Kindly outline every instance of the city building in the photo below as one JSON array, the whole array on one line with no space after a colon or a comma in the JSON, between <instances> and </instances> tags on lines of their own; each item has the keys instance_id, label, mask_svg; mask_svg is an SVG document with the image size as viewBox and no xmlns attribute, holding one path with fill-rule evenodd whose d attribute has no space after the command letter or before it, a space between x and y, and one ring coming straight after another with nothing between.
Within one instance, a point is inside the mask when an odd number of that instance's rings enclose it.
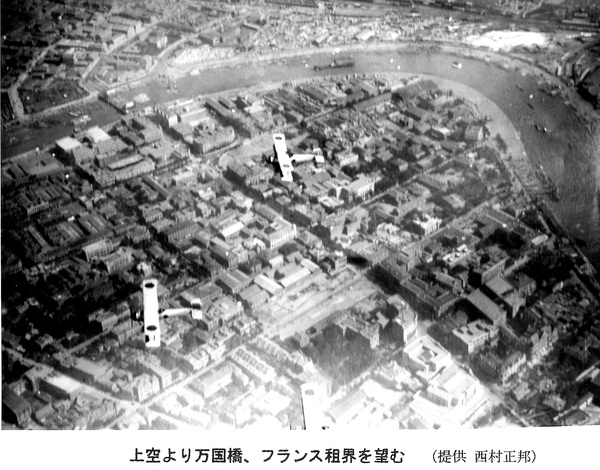
<instances>
[{"instance_id":1,"label":"city building","mask_svg":"<svg viewBox=\"0 0 600 470\"><path fill-rule=\"evenodd\" d=\"M413 226L416 232L417 233L424 236L427 236L436 231L441 227L442 220L425 213L421 213L412 220Z\"/></svg>"},{"instance_id":2,"label":"city building","mask_svg":"<svg viewBox=\"0 0 600 470\"><path fill-rule=\"evenodd\" d=\"M120 249L114 253L113 253L102 258L101 260L105 267L108 274L112 274L119 271L129 268L134 262L133 255L131 251L127 249Z\"/></svg>"},{"instance_id":3,"label":"city building","mask_svg":"<svg viewBox=\"0 0 600 470\"><path fill-rule=\"evenodd\" d=\"M476 314L482 316L493 325L497 326L506 322L506 313L479 289L477 289L467 296L466 299L472 310Z\"/></svg>"},{"instance_id":4,"label":"city building","mask_svg":"<svg viewBox=\"0 0 600 470\"><path fill-rule=\"evenodd\" d=\"M387 298L386 301L387 306L393 318L392 322L400 328L400 336L404 345L412 341L418 334L418 319L417 314L399 295L394 295Z\"/></svg>"},{"instance_id":5,"label":"city building","mask_svg":"<svg viewBox=\"0 0 600 470\"><path fill-rule=\"evenodd\" d=\"M193 140L192 150L198 154L202 155L230 144L235 140L235 133L233 127L228 126L214 131L201 131Z\"/></svg>"},{"instance_id":6,"label":"city building","mask_svg":"<svg viewBox=\"0 0 600 470\"><path fill-rule=\"evenodd\" d=\"M399 285L400 293L411 305L415 309L435 319L439 318L442 314L449 310L460 298L450 290L445 289L440 286L418 278L413 278L400 281Z\"/></svg>"},{"instance_id":7,"label":"city building","mask_svg":"<svg viewBox=\"0 0 600 470\"><path fill-rule=\"evenodd\" d=\"M432 427L455 427L464 423L477 408L483 404L484 399L483 390L476 379L455 364L449 364L430 380L426 388L417 392L410 404L410 409Z\"/></svg>"},{"instance_id":8,"label":"city building","mask_svg":"<svg viewBox=\"0 0 600 470\"><path fill-rule=\"evenodd\" d=\"M337 322L337 326L342 330L342 333L345 337L347 330L351 330L357 335L365 339L371 349L376 349L380 342L380 336L379 334L380 328L377 323L369 322L366 318L353 315L346 315Z\"/></svg>"},{"instance_id":9,"label":"city building","mask_svg":"<svg viewBox=\"0 0 600 470\"><path fill-rule=\"evenodd\" d=\"M266 229L259 233L259 237L263 240L268 249L272 250L296 238L297 234L296 225L291 223L280 217L276 218L278 219L273 220L269 226Z\"/></svg>"},{"instance_id":10,"label":"city building","mask_svg":"<svg viewBox=\"0 0 600 470\"><path fill-rule=\"evenodd\" d=\"M82 250L85 256L86 261L91 263L96 262L101 260L105 257L111 254L115 249L115 247L111 241L107 239L102 239L90 244L83 246Z\"/></svg>"},{"instance_id":11,"label":"city building","mask_svg":"<svg viewBox=\"0 0 600 470\"><path fill-rule=\"evenodd\" d=\"M349 424L354 417L363 409L367 406L368 398L362 390L357 390L333 405L328 411L329 414L336 425L344 425Z\"/></svg>"},{"instance_id":12,"label":"city building","mask_svg":"<svg viewBox=\"0 0 600 470\"><path fill-rule=\"evenodd\" d=\"M480 369L486 373L491 377L500 381L503 385L506 384L515 377L520 375L526 367L527 359L526 355L520 351L516 351L504 358L501 358L496 354L492 352L482 354L476 357L476 362Z\"/></svg>"},{"instance_id":13,"label":"city building","mask_svg":"<svg viewBox=\"0 0 600 470\"><path fill-rule=\"evenodd\" d=\"M23 398L16 393L7 385L3 385L2 390L2 419L6 422L15 424L20 427L24 427L30 419L32 412L32 408L28 401Z\"/></svg>"},{"instance_id":14,"label":"city building","mask_svg":"<svg viewBox=\"0 0 600 470\"><path fill-rule=\"evenodd\" d=\"M162 233L166 241L172 244L187 240L193 236L199 229L199 227L194 221L190 220L185 221L181 222L167 228Z\"/></svg>"},{"instance_id":15,"label":"city building","mask_svg":"<svg viewBox=\"0 0 600 470\"><path fill-rule=\"evenodd\" d=\"M39 389L44 392L46 392L58 399L64 399L71 400L80 394L82 390L82 385L77 381L63 374L54 372L39 379Z\"/></svg>"},{"instance_id":16,"label":"city building","mask_svg":"<svg viewBox=\"0 0 600 470\"><path fill-rule=\"evenodd\" d=\"M413 372L427 382L443 368L449 366L452 362L451 354L436 341L427 335L423 335L416 338L404 346L402 353L402 365Z\"/></svg>"},{"instance_id":17,"label":"city building","mask_svg":"<svg viewBox=\"0 0 600 470\"><path fill-rule=\"evenodd\" d=\"M489 343L498 336L499 329L497 325L492 325L483 320L476 320L453 330L450 339L451 346L456 352L467 356L480 349L485 345Z\"/></svg>"},{"instance_id":18,"label":"city building","mask_svg":"<svg viewBox=\"0 0 600 470\"><path fill-rule=\"evenodd\" d=\"M264 383L270 382L277 376L275 369L269 365L255 354L247 349L246 347L242 346L234 351L230 358L244 370Z\"/></svg>"}]
</instances>

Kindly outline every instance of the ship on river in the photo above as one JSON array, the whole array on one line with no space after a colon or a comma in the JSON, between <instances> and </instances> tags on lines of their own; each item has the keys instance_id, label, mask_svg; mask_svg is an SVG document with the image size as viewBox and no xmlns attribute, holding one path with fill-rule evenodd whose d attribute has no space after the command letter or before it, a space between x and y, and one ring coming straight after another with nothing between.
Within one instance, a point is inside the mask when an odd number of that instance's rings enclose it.
<instances>
[{"instance_id":1,"label":"ship on river","mask_svg":"<svg viewBox=\"0 0 600 470\"><path fill-rule=\"evenodd\" d=\"M314 65L314 70L321 70L331 68L337 68L354 67L355 63L354 59L351 57L341 57L335 59L331 62L327 64L318 64Z\"/></svg>"}]
</instances>

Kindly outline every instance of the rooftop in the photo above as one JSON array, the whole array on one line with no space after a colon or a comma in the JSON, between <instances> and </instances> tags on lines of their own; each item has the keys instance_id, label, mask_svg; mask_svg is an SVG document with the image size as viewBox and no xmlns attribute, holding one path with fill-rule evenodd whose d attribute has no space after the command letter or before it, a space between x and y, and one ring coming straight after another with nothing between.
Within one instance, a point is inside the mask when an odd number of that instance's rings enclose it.
<instances>
[{"instance_id":1,"label":"rooftop","mask_svg":"<svg viewBox=\"0 0 600 470\"><path fill-rule=\"evenodd\" d=\"M56 141L56 145L61 149L66 152L72 150L81 146L83 144L73 137L67 136Z\"/></svg>"},{"instance_id":2,"label":"rooftop","mask_svg":"<svg viewBox=\"0 0 600 470\"><path fill-rule=\"evenodd\" d=\"M501 322L505 316L501 308L482 292L481 290L477 289L468 296L467 299L475 308L485 316L494 324Z\"/></svg>"},{"instance_id":3,"label":"rooftop","mask_svg":"<svg viewBox=\"0 0 600 470\"><path fill-rule=\"evenodd\" d=\"M85 135L95 144L101 141L107 140L111 139L110 135L103 130L99 126L95 126L90 128L85 131Z\"/></svg>"}]
</instances>

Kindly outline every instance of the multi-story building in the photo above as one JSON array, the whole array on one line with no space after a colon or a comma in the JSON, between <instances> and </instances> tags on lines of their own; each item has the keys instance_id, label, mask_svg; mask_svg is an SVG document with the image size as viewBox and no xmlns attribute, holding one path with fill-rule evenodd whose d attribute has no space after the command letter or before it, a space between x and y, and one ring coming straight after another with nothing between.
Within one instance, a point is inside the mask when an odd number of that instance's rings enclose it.
<instances>
[{"instance_id":1,"label":"multi-story building","mask_svg":"<svg viewBox=\"0 0 600 470\"><path fill-rule=\"evenodd\" d=\"M451 308L459 299L452 291L444 289L437 285L429 283L421 279L416 278L412 279L405 279L401 281L399 286L401 295L418 311L428 315L433 318L437 318Z\"/></svg>"},{"instance_id":2,"label":"multi-story building","mask_svg":"<svg viewBox=\"0 0 600 470\"><path fill-rule=\"evenodd\" d=\"M472 252L470 248L466 244L462 244L451 251L442 256L442 260L447 267L451 268L457 265L466 259Z\"/></svg>"},{"instance_id":3,"label":"multi-story building","mask_svg":"<svg viewBox=\"0 0 600 470\"><path fill-rule=\"evenodd\" d=\"M443 369L428 382L427 388L416 393L410 405L410 409L430 426L435 427L455 427L465 422L475 410L483 403L484 397L483 390L476 379L455 364L450 364Z\"/></svg>"},{"instance_id":4,"label":"multi-story building","mask_svg":"<svg viewBox=\"0 0 600 470\"><path fill-rule=\"evenodd\" d=\"M419 183L430 189L432 189L436 191L445 192L449 189L448 183L443 180L435 175L429 173L425 173L419 175L417 179Z\"/></svg>"},{"instance_id":5,"label":"multi-story building","mask_svg":"<svg viewBox=\"0 0 600 470\"><path fill-rule=\"evenodd\" d=\"M416 217L411 221L416 232L421 235L427 236L434 232L438 230L441 224L442 220L425 213L423 213Z\"/></svg>"},{"instance_id":6,"label":"multi-story building","mask_svg":"<svg viewBox=\"0 0 600 470\"><path fill-rule=\"evenodd\" d=\"M520 351L515 351L507 357L503 359L499 357L494 353L483 354L476 359L478 366L485 372L492 377L500 380L502 384L506 384L513 378L521 373L525 368L527 360L526 355Z\"/></svg>"},{"instance_id":7,"label":"multi-story building","mask_svg":"<svg viewBox=\"0 0 600 470\"><path fill-rule=\"evenodd\" d=\"M276 375L275 369L244 347L242 347L235 350L231 356L231 359L247 372L256 377L263 382L267 383L274 379Z\"/></svg>"},{"instance_id":8,"label":"multi-story building","mask_svg":"<svg viewBox=\"0 0 600 470\"><path fill-rule=\"evenodd\" d=\"M347 151L345 152L336 153L335 158L334 156L335 159L341 167L343 166L350 165L359 161L359 155L356 153Z\"/></svg>"},{"instance_id":9,"label":"multi-story building","mask_svg":"<svg viewBox=\"0 0 600 470\"><path fill-rule=\"evenodd\" d=\"M483 320L476 320L453 330L449 340L451 345L452 349L461 354L469 355L478 350L498 336L499 328Z\"/></svg>"},{"instance_id":10,"label":"multi-story building","mask_svg":"<svg viewBox=\"0 0 600 470\"><path fill-rule=\"evenodd\" d=\"M108 274L112 274L119 271L127 268L132 265L133 261L133 256L131 250L121 249L120 250L107 256L101 259L106 268Z\"/></svg>"},{"instance_id":11,"label":"multi-story building","mask_svg":"<svg viewBox=\"0 0 600 470\"><path fill-rule=\"evenodd\" d=\"M342 330L343 335L345 336L348 329L362 337L367 341L371 349L375 349L379 345L380 339L379 331L380 329L378 324L369 322L364 318L351 315L347 315L340 320L337 324Z\"/></svg>"},{"instance_id":12,"label":"multi-story building","mask_svg":"<svg viewBox=\"0 0 600 470\"><path fill-rule=\"evenodd\" d=\"M477 144L481 142L483 139L484 134L482 125L473 124L469 124L466 128L464 133L465 141Z\"/></svg>"},{"instance_id":13,"label":"multi-story building","mask_svg":"<svg viewBox=\"0 0 600 470\"><path fill-rule=\"evenodd\" d=\"M72 137L68 136L55 141L55 143L58 156L62 157L66 159L73 160L73 151L81 147L82 145L80 141Z\"/></svg>"},{"instance_id":14,"label":"multi-story building","mask_svg":"<svg viewBox=\"0 0 600 470\"><path fill-rule=\"evenodd\" d=\"M67 358L65 362L66 367L64 372L81 382L88 384L96 384L100 378L105 375L110 367L85 358L66 356Z\"/></svg>"},{"instance_id":15,"label":"multi-story building","mask_svg":"<svg viewBox=\"0 0 600 470\"><path fill-rule=\"evenodd\" d=\"M493 258L474 268L472 274L473 282L475 286L481 286L485 284L494 277L502 274L504 270L505 265L509 258L506 256L499 256L498 259Z\"/></svg>"},{"instance_id":16,"label":"multi-story building","mask_svg":"<svg viewBox=\"0 0 600 470\"><path fill-rule=\"evenodd\" d=\"M103 239L90 244L83 247L82 250L85 256L86 262L93 262L101 259L107 256L113 252L115 248L111 240Z\"/></svg>"},{"instance_id":17,"label":"multi-story building","mask_svg":"<svg viewBox=\"0 0 600 470\"><path fill-rule=\"evenodd\" d=\"M529 363L534 362L540 359L551 351L557 341L559 336L557 327L553 327L550 325L545 325L537 331L525 335L525 339L528 347L527 354Z\"/></svg>"},{"instance_id":18,"label":"multi-story building","mask_svg":"<svg viewBox=\"0 0 600 470\"><path fill-rule=\"evenodd\" d=\"M160 391L160 386L158 377L147 373L144 373L139 376L135 377L133 381L127 384L121 389L121 393L124 397L135 400L141 403L147 400Z\"/></svg>"},{"instance_id":19,"label":"multi-story building","mask_svg":"<svg viewBox=\"0 0 600 470\"><path fill-rule=\"evenodd\" d=\"M142 205L138 208L141 215L142 219L146 224L154 222L163 218L163 213L160 209L155 206Z\"/></svg>"},{"instance_id":20,"label":"multi-story building","mask_svg":"<svg viewBox=\"0 0 600 470\"><path fill-rule=\"evenodd\" d=\"M187 187L192 186L196 184L198 180L196 172L192 170L187 170L176 174L172 176L171 181L171 186L182 187Z\"/></svg>"},{"instance_id":21,"label":"multi-story building","mask_svg":"<svg viewBox=\"0 0 600 470\"><path fill-rule=\"evenodd\" d=\"M163 390L172 384L173 380L173 375L171 371L147 359L142 359L144 360L138 361L138 368L142 371L158 378L159 385L161 390Z\"/></svg>"},{"instance_id":22,"label":"multi-story building","mask_svg":"<svg viewBox=\"0 0 600 470\"><path fill-rule=\"evenodd\" d=\"M284 218L279 217L272 222L266 229L259 234L259 238L264 242L268 249L272 250L294 239L297 235L296 225L288 222Z\"/></svg>"},{"instance_id":23,"label":"multi-story building","mask_svg":"<svg viewBox=\"0 0 600 470\"><path fill-rule=\"evenodd\" d=\"M157 114L163 127L171 128L179 123L184 123L188 124L192 127L196 126L200 121L208 116L207 110L203 103L193 99L181 100L179 99L171 102L164 103L156 108Z\"/></svg>"},{"instance_id":24,"label":"multi-story building","mask_svg":"<svg viewBox=\"0 0 600 470\"><path fill-rule=\"evenodd\" d=\"M233 295L239 294L242 290L248 286L251 280L251 278L247 276L239 270L237 269L224 273L219 276L218 282L226 293Z\"/></svg>"},{"instance_id":25,"label":"multi-story building","mask_svg":"<svg viewBox=\"0 0 600 470\"><path fill-rule=\"evenodd\" d=\"M503 324L506 320L506 312L482 292L481 290L477 289L467 296L467 301L474 313L481 316L494 325L498 325Z\"/></svg>"},{"instance_id":26,"label":"multi-story building","mask_svg":"<svg viewBox=\"0 0 600 470\"><path fill-rule=\"evenodd\" d=\"M134 322L128 321L124 321L117 324L111 329L111 336L115 338L117 342L122 343L128 339L133 337L141 331L139 325Z\"/></svg>"},{"instance_id":27,"label":"multi-story building","mask_svg":"<svg viewBox=\"0 0 600 470\"><path fill-rule=\"evenodd\" d=\"M418 320L416 312L409 306L407 302L398 295L394 295L387 298L386 303L388 309L394 317L393 322L399 326L403 344L406 344L413 340L418 334Z\"/></svg>"},{"instance_id":28,"label":"multi-story building","mask_svg":"<svg viewBox=\"0 0 600 470\"><path fill-rule=\"evenodd\" d=\"M3 421L11 422L21 427L25 426L31 417L32 409L28 401L23 398L16 393L7 385L3 385L2 392L2 411Z\"/></svg>"},{"instance_id":29,"label":"multi-story building","mask_svg":"<svg viewBox=\"0 0 600 470\"><path fill-rule=\"evenodd\" d=\"M402 352L402 365L412 371L427 381L445 367L452 364L451 354L428 335L424 335L416 338L405 346Z\"/></svg>"},{"instance_id":30,"label":"multi-story building","mask_svg":"<svg viewBox=\"0 0 600 470\"><path fill-rule=\"evenodd\" d=\"M193 382L192 387L202 394L205 399L210 397L223 389L232 382L233 367L231 363L225 362L223 365L201 376Z\"/></svg>"},{"instance_id":31,"label":"multi-story building","mask_svg":"<svg viewBox=\"0 0 600 470\"><path fill-rule=\"evenodd\" d=\"M227 176L232 180L237 183L247 187L260 184L262 182L269 181L273 176L273 171L265 165L254 165L250 166L239 162L231 162L228 166Z\"/></svg>"},{"instance_id":32,"label":"multi-story building","mask_svg":"<svg viewBox=\"0 0 600 470\"><path fill-rule=\"evenodd\" d=\"M372 195L375 189L375 182L374 178L366 176L361 176L361 177L351 182L345 189L348 193L354 197L359 197L364 199L370 195Z\"/></svg>"},{"instance_id":33,"label":"multi-story building","mask_svg":"<svg viewBox=\"0 0 600 470\"><path fill-rule=\"evenodd\" d=\"M48 200L43 199L33 192L28 192L25 194L21 193L16 196L16 199L19 205L24 211L28 217L30 217L42 211L46 210L50 208L50 204Z\"/></svg>"},{"instance_id":34,"label":"multi-story building","mask_svg":"<svg viewBox=\"0 0 600 470\"><path fill-rule=\"evenodd\" d=\"M218 238L214 237L211 241L209 248L210 253L213 258L224 266L228 268L234 267L243 262L244 258L247 259L247 253L243 247L230 245Z\"/></svg>"},{"instance_id":35,"label":"multi-story building","mask_svg":"<svg viewBox=\"0 0 600 470\"><path fill-rule=\"evenodd\" d=\"M214 131L206 131L199 133L197 137L194 138L192 148L195 152L202 155L230 144L235 140L235 133L232 127L227 126L227 127Z\"/></svg>"},{"instance_id":36,"label":"multi-story building","mask_svg":"<svg viewBox=\"0 0 600 470\"><path fill-rule=\"evenodd\" d=\"M93 328L97 331L105 332L111 330L113 326L117 324L118 320L117 316L112 312L101 309L94 312L88 316L88 321Z\"/></svg>"},{"instance_id":37,"label":"multi-story building","mask_svg":"<svg viewBox=\"0 0 600 470\"><path fill-rule=\"evenodd\" d=\"M199 229L198 225L193 221L187 220L180 223L174 225L170 227L163 231L163 235L169 243L176 243L180 241L186 240L193 236Z\"/></svg>"},{"instance_id":38,"label":"multi-story building","mask_svg":"<svg viewBox=\"0 0 600 470\"><path fill-rule=\"evenodd\" d=\"M307 268L299 265L295 265L292 269L287 272L282 278L278 279L279 284L283 287L284 291L287 291L302 284L307 282L308 280L312 279L311 271Z\"/></svg>"},{"instance_id":39,"label":"multi-story building","mask_svg":"<svg viewBox=\"0 0 600 470\"><path fill-rule=\"evenodd\" d=\"M536 281L523 273L518 273L508 277L507 281L512 284L514 288L518 290L518 292L526 296L531 295L536 289Z\"/></svg>"}]
</instances>

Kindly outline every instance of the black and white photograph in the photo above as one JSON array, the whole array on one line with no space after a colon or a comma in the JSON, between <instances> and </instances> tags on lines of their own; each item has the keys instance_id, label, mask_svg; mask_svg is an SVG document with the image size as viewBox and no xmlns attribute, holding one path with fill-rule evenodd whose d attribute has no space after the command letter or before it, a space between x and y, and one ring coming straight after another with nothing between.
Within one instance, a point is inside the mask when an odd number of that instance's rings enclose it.
<instances>
[{"instance_id":1,"label":"black and white photograph","mask_svg":"<svg viewBox=\"0 0 600 470\"><path fill-rule=\"evenodd\" d=\"M121 469L146 463L267 465L392 464L480 468L491 463L510 467L569 462L564 442L571 441L581 469L593 442L600 442L600 0L230 0L1 0L1 321L2 432L5 456L22 446L43 465L26 435L49 444L45 436L70 436ZM96 449L85 431L101 431L126 452ZM177 444L178 436L197 436L196 448ZM81 468L81 462L62 454L64 468ZM489 432L507 442L470 440ZM224 436L211 449L202 436ZM261 441L250 445L239 436L253 436Z\"/></svg>"}]
</instances>

